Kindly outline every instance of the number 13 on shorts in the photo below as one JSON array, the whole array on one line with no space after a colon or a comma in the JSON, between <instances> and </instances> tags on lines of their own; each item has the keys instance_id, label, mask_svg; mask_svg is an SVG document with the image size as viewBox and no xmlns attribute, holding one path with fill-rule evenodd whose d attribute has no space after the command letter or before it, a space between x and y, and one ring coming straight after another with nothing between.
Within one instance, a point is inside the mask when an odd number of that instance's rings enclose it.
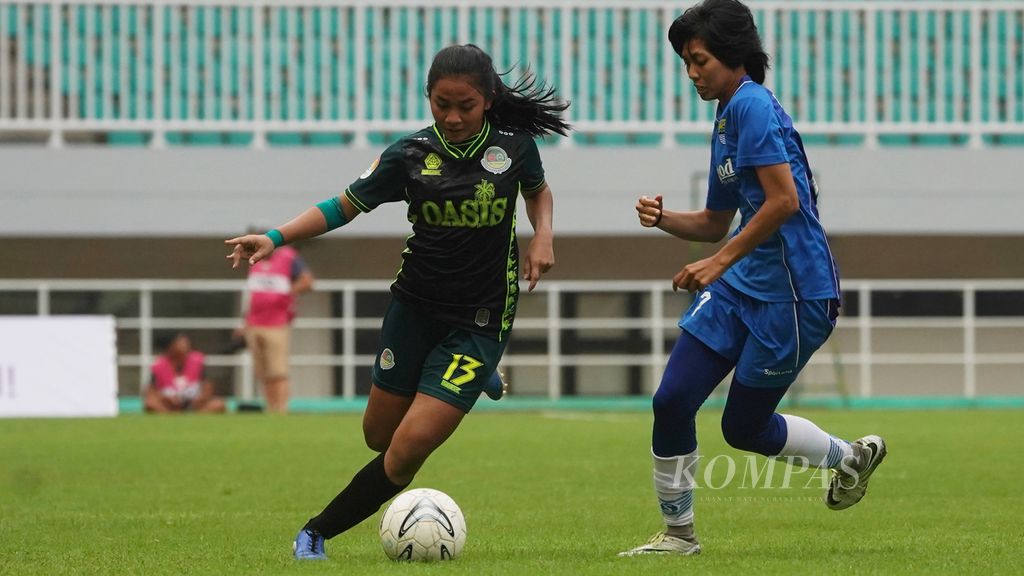
<instances>
[{"instance_id":1,"label":"number 13 on shorts","mask_svg":"<svg viewBox=\"0 0 1024 576\"><path fill-rule=\"evenodd\" d=\"M454 388L457 393L461 386L470 382L476 378L476 369L484 365L483 363L467 355L461 354L453 354L453 359L443 376L442 386L449 388ZM457 370L461 370L458 376L455 376Z\"/></svg>"}]
</instances>

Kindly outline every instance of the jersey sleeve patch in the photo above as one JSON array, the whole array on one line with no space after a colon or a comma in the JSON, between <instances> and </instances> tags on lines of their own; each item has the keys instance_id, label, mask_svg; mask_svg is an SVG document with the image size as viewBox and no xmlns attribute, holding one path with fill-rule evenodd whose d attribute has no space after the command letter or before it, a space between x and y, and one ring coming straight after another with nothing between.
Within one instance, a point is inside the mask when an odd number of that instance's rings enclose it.
<instances>
[{"instance_id":1,"label":"jersey sleeve patch","mask_svg":"<svg viewBox=\"0 0 1024 576\"><path fill-rule=\"evenodd\" d=\"M364 180L370 176L378 166L380 162L380 157L378 156L362 174L358 177L363 180Z\"/></svg>"}]
</instances>

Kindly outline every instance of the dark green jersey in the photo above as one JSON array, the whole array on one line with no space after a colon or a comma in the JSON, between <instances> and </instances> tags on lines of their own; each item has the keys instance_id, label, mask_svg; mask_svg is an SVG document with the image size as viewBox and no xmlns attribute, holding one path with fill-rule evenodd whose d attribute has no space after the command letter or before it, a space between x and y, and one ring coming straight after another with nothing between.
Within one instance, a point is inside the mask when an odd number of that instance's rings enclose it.
<instances>
[{"instance_id":1,"label":"dark green jersey","mask_svg":"<svg viewBox=\"0 0 1024 576\"><path fill-rule=\"evenodd\" d=\"M518 297L518 250L515 233L516 205L519 193L529 196L545 187L544 172L535 140L529 135L500 130L486 122L478 136L459 146L448 144L434 126L404 137L386 149L376 162L345 191L346 198L362 212L369 212L380 204L405 200L408 204L408 218L414 228L403 254L403 264L391 289L395 297L446 323L502 339L512 326Z\"/></svg>"}]
</instances>

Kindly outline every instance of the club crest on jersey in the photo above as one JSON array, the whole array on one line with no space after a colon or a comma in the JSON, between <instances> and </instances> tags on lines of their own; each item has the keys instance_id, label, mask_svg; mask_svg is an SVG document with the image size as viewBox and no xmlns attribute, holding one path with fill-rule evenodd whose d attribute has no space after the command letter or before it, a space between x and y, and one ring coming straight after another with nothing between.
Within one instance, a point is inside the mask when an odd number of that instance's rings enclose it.
<instances>
[{"instance_id":1,"label":"club crest on jersey","mask_svg":"<svg viewBox=\"0 0 1024 576\"><path fill-rule=\"evenodd\" d=\"M725 135L726 131L726 118L721 118L718 123L718 137L719 141L722 145L726 145L726 139Z\"/></svg>"},{"instance_id":2,"label":"club crest on jersey","mask_svg":"<svg viewBox=\"0 0 1024 576\"><path fill-rule=\"evenodd\" d=\"M382 370L388 370L392 369L395 365L395 359L394 354L389 348L385 348L381 354L379 363Z\"/></svg>"},{"instance_id":3,"label":"club crest on jersey","mask_svg":"<svg viewBox=\"0 0 1024 576\"><path fill-rule=\"evenodd\" d=\"M494 174L501 174L508 170L512 162L505 150L497 146L491 146L486 149L481 160L481 164L485 170Z\"/></svg>"},{"instance_id":4,"label":"club crest on jersey","mask_svg":"<svg viewBox=\"0 0 1024 576\"><path fill-rule=\"evenodd\" d=\"M441 172L440 168L443 162L441 158L438 154L431 152L426 157L424 160L425 169L421 170L421 175L440 176Z\"/></svg>"},{"instance_id":5,"label":"club crest on jersey","mask_svg":"<svg viewBox=\"0 0 1024 576\"><path fill-rule=\"evenodd\" d=\"M360 179L366 179L372 174L379 164L380 160L380 157L377 157L366 170L365 172L360 175Z\"/></svg>"}]
</instances>

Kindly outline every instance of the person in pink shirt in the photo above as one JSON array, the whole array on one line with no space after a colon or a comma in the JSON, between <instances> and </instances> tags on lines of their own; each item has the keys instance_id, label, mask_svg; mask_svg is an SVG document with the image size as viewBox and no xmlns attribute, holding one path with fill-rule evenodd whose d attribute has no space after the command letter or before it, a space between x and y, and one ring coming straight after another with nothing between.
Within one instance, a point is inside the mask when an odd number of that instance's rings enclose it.
<instances>
[{"instance_id":1,"label":"person in pink shirt","mask_svg":"<svg viewBox=\"0 0 1024 576\"><path fill-rule=\"evenodd\" d=\"M313 288L314 277L302 258L294 248L285 247L250 268L247 284L249 299L248 309L245 318L245 337L247 346L253 359L256 378L262 382L267 411L281 413L287 412L290 384L288 373L291 324L296 312L296 296ZM252 226L249 231L253 231L258 227Z\"/></svg>"},{"instance_id":2,"label":"person in pink shirt","mask_svg":"<svg viewBox=\"0 0 1024 576\"><path fill-rule=\"evenodd\" d=\"M162 353L153 364L151 369L152 379L144 394L144 410L149 413L197 412L218 413L225 411L225 404L222 399L214 395L213 386L205 377L205 356L200 352L193 350L190 339L183 332L159 342Z\"/></svg>"}]
</instances>

